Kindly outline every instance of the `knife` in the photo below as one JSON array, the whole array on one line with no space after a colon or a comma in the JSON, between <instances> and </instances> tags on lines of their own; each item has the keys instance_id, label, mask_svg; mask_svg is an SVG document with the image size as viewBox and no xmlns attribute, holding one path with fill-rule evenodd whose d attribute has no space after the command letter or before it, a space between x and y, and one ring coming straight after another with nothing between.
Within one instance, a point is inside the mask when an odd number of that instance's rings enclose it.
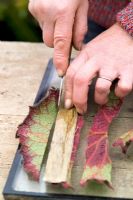
<instances>
[{"instance_id":1,"label":"knife","mask_svg":"<svg viewBox=\"0 0 133 200\"><path fill-rule=\"evenodd\" d=\"M62 107L60 106L64 107L63 106L62 103L63 105L64 96L63 92L64 84L63 85L64 81L64 75L61 79L59 91L58 105L58 107ZM72 50L72 42L71 44L69 58L69 65L70 63Z\"/></svg>"},{"instance_id":2,"label":"knife","mask_svg":"<svg viewBox=\"0 0 133 200\"><path fill-rule=\"evenodd\" d=\"M61 80L60 84L59 93L58 103L58 107L61 107L62 106L63 96L63 89L64 77L62 77Z\"/></svg>"}]
</instances>

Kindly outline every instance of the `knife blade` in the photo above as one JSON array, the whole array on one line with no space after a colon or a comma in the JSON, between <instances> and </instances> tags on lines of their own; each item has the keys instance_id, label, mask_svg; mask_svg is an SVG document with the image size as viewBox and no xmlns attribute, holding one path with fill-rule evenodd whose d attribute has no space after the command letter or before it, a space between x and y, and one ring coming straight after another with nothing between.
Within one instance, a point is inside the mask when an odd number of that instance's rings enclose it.
<instances>
[{"instance_id":1,"label":"knife blade","mask_svg":"<svg viewBox=\"0 0 133 200\"><path fill-rule=\"evenodd\" d=\"M58 107L63 106L62 104L64 103L63 100L64 100L64 96L63 92L64 84L63 85L64 81L64 75L61 79L59 91L58 105ZM69 55L69 65L71 60L72 47L72 43L71 43Z\"/></svg>"},{"instance_id":2,"label":"knife blade","mask_svg":"<svg viewBox=\"0 0 133 200\"><path fill-rule=\"evenodd\" d=\"M58 107L61 107L62 105L63 91L63 90L64 76L63 78L62 76L60 84L59 93L58 103Z\"/></svg>"}]
</instances>

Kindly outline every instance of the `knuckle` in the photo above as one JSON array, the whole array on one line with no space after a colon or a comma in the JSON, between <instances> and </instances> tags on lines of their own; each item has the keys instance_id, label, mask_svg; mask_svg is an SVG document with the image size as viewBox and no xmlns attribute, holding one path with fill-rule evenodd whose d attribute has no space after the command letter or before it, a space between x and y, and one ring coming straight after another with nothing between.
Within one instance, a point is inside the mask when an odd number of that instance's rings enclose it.
<instances>
[{"instance_id":1,"label":"knuckle","mask_svg":"<svg viewBox=\"0 0 133 200\"><path fill-rule=\"evenodd\" d=\"M84 62L85 61L89 60L87 59L90 58L90 53L89 48L86 47L81 51L80 55L84 58Z\"/></svg>"},{"instance_id":2,"label":"knuckle","mask_svg":"<svg viewBox=\"0 0 133 200\"><path fill-rule=\"evenodd\" d=\"M42 1L38 2L37 1L35 8L36 12L39 13L44 13L45 9L45 7L43 3L42 2Z\"/></svg>"},{"instance_id":3,"label":"knuckle","mask_svg":"<svg viewBox=\"0 0 133 200\"><path fill-rule=\"evenodd\" d=\"M61 49L61 50L65 48L66 40L65 38L61 37L56 37L54 40L55 49Z\"/></svg>"},{"instance_id":4,"label":"knuckle","mask_svg":"<svg viewBox=\"0 0 133 200\"><path fill-rule=\"evenodd\" d=\"M74 78L75 72L74 70L69 67L66 74L66 80L70 80Z\"/></svg>"},{"instance_id":5,"label":"knuckle","mask_svg":"<svg viewBox=\"0 0 133 200\"><path fill-rule=\"evenodd\" d=\"M63 50L68 49L68 44L70 43L70 39L71 38L67 37L61 35L59 36L55 36L54 38L54 42L55 50ZM64 53L63 51L62 53Z\"/></svg>"},{"instance_id":6,"label":"knuckle","mask_svg":"<svg viewBox=\"0 0 133 200\"><path fill-rule=\"evenodd\" d=\"M96 91L101 94L106 93L107 93L107 88L105 86L97 85L96 86Z\"/></svg>"},{"instance_id":7,"label":"knuckle","mask_svg":"<svg viewBox=\"0 0 133 200\"><path fill-rule=\"evenodd\" d=\"M57 5L59 6L55 9L57 10L59 15L63 15L67 12L68 8L68 6L67 2L64 2L62 5L62 3Z\"/></svg>"},{"instance_id":8,"label":"knuckle","mask_svg":"<svg viewBox=\"0 0 133 200\"><path fill-rule=\"evenodd\" d=\"M48 9L46 5L45 6L44 1L35 1L34 6L31 6L35 8L33 8L35 12L39 15L41 13L43 13L44 14L47 9Z\"/></svg>"},{"instance_id":9,"label":"knuckle","mask_svg":"<svg viewBox=\"0 0 133 200\"><path fill-rule=\"evenodd\" d=\"M79 87L80 87L85 84L87 84L87 81L85 77L83 77L79 74L77 74L74 79L74 84L78 86Z\"/></svg>"}]
</instances>

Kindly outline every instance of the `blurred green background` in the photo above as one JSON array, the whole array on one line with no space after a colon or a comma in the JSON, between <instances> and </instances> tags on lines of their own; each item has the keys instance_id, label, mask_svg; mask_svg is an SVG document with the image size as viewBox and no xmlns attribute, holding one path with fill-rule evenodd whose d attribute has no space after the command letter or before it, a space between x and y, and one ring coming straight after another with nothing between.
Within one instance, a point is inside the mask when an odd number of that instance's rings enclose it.
<instances>
[{"instance_id":1,"label":"blurred green background","mask_svg":"<svg viewBox=\"0 0 133 200\"><path fill-rule=\"evenodd\" d=\"M0 40L9 41L25 41L38 42L42 41L41 31L37 23L33 18L28 11L27 4L28 6L28 0L0 0Z\"/></svg>"}]
</instances>

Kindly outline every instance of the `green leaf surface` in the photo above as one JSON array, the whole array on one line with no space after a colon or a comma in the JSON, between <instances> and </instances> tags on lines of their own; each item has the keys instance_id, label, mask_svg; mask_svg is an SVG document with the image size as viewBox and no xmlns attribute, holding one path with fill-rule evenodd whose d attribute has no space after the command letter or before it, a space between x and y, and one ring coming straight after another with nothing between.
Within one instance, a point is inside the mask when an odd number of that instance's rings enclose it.
<instances>
[{"instance_id":1,"label":"green leaf surface","mask_svg":"<svg viewBox=\"0 0 133 200\"><path fill-rule=\"evenodd\" d=\"M17 135L19 136L21 145L21 152L23 156L23 161L24 167L27 173L35 180L39 180L39 177L42 163L47 144L50 133L50 131L56 118L57 112L57 105L58 91L53 88L49 90L49 92L48 96L37 105L32 107L30 107L30 110L28 115L24 121L18 128Z\"/></svg>"}]
</instances>

